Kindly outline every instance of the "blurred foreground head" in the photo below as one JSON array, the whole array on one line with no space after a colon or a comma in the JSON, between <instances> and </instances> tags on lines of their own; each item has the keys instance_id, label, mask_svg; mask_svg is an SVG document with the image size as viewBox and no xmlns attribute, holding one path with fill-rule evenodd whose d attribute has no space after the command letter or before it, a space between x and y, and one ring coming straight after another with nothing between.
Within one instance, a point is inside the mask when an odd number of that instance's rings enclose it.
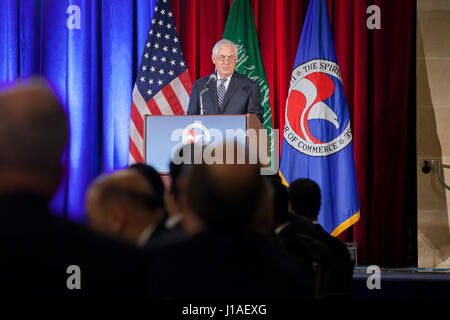
<instances>
[{"instance_id":1,"label":"blurred foreground head","mask_svg":"<svg viewBox=\"0 0 450 320\"><path fill-rule=\"evenodd\" d=\"M139 171L132 168L128 168L108 175L103 175L94 180L87 192L86 207L90 227L94 230L103 234L122 240L139 245L144 245L144 243L140 243L140 237L148 227L158 224L161 220L163 216L163 209L161 205L161 200L154 188L148 181Z\"/></svg>"},{"instance_id":2,"label":"blurred foreground head","mask_svg":"<svg viewBox=\"0 0 450 320\"><path fill-rule=\"evenodd\" d=\"M59 185L62 173L61 157L67 143L69 131L67 120L61 105L56 97L44 82L34 81L0 94L0 192L29 192L41 194L49 199L53 196Z\"/></svg>"},{"instance_id":3,"label":"blurred foreground head","mask_svg":"<svg viewBox=\"0 0 450 320\"><path fill-rule=\"evenodd\" d=\"M256 164L249 164L248 160L243 164L203 164L195 164L191 166L187 187L188 203L191 210L206 227L235 231L253 231L263 233L269 233L272 222L273 210L271 205L272 201L270 187L267 182L260 174L260 166ZM223 156L226 159L225 146Z\"/></svg>"}]
</instances>

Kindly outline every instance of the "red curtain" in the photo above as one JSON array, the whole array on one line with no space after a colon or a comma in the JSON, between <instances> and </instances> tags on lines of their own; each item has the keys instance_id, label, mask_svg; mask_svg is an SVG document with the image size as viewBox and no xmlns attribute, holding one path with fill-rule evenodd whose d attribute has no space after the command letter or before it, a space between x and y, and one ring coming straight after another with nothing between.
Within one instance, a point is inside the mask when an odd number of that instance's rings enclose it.
<instances>
[{"instance_id":1,"label":"red curtain","mask_svg":"<svg viewBox=\"0 0 450 320\"><path fill-rule=\"evenodd\" d=\"M411 48L414 35L415 8L413 0L400 1L382 0L327 0L334 36L336 51L353 125L355 157L361 213L361 220L339 237L346 241L356 241L358 245L358 258L360 263L395 266L405 264L403 253L407 245L404 240L404 206L407 189L405 184L406 166L406 148L408 136L407 123L409 113L415 112L415 106L408 106L408 96L414 88L410 88L411 60L415 57ZM309 0L251 0L261 52L271 91L270 100L272 108L274 128L283 128L285 107L291 73ZM183 53L193 81L213 72L214 68L210 58L213 45L221 39L232 0L171 0ZM381 30L369 30L366 25L368 5L377 4L381 10Z\"/></svg>"}]
</instances>

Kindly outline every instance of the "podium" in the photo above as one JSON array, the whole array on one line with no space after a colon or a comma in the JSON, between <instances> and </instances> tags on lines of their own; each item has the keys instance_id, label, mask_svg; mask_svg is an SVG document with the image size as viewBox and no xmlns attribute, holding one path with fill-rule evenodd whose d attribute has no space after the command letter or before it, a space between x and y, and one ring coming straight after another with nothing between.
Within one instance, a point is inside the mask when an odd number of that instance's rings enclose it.
<instances>
[{"instance_id":1,"label":"podium","mask_svg":"<svg viewBox=\"0 0 450 320\"><path fill-rule=\"evenodd\" d=\"M246 134L249 132L257 132L257 146L266 145L266 150L257 152L265 152L264 155L270 158L270 149L269 136L256 115L254 114L247 114L245 115L194 115L172 116L158 116L146 115L144 123L144 162L154 168L162 175L168 174L169 170L169 166L173 153L186 144L191 143L199 143L205 145L227 141L227 137L233 132L238 134L233 136L233 140L238 142L248 148L250 144L254 143L254 136ZM260 141L261 139L267 139L261 145Z\"/></svg>"}]
</instances>

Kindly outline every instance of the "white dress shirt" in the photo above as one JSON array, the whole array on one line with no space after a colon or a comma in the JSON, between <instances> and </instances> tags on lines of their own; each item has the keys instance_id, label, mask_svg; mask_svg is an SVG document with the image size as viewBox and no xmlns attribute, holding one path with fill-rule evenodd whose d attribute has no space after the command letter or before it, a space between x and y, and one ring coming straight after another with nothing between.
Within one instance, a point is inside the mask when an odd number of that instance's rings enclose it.
<instances>
[{"instance_id":1,"label":"white dress shirt","mask_svg":"<svg viewBox=\"0 0 450 320\"><path fill-rule=\"evenodd\" d=\"M148 240L155 230L156 229L156 225L152 224L149 224L141 233L138 238L137 245L141 247L145 246Z\"/></svg>"},{"instance_id":2,"label":"white dress shirt","mask_svg":"<svg viewBox=\"0 0 450 320\"><path fill-rule=\"evenodd\" d=\"M173 216L168 218L165 223L166 228L171 229L182 220L183 216L182 214L177 214Z\"/></svg>"},{"instance_id":3,"label":"white dress shirt","mask_svg":"<svg viewBox=\"0 0 450 320\"><path fill-rule=\"evenodd\" d=\"M289 221L287 222L286 222L278 226L274 231L277 236L284 228L285 228L291 224L291 222Z\"/></svg>"}]
</instances>

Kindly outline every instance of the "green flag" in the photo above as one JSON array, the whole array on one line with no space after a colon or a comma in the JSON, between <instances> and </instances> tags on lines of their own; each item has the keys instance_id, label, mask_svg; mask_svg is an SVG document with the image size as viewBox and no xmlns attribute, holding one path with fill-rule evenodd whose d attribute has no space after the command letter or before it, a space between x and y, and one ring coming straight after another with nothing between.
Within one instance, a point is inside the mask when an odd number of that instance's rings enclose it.
<instances>
[{"instance_id":1,"label":"green flag","mask_svg":"<svg viewBox=\"0 0 450 320\"><path fill-rule=\"evenodd\" d=\"M271 138L271 162L273 167L273 136L272 115L269 96L270 90L260 53L257 35L252 8L251 9L250 0L234 0L228 16L223 37L232 41L238 46L238 59L236 65L236 71L245 76L255 81L259 84L261 96L261 100L264 112L263 124Z\"/></svg>"}]
</instances>

